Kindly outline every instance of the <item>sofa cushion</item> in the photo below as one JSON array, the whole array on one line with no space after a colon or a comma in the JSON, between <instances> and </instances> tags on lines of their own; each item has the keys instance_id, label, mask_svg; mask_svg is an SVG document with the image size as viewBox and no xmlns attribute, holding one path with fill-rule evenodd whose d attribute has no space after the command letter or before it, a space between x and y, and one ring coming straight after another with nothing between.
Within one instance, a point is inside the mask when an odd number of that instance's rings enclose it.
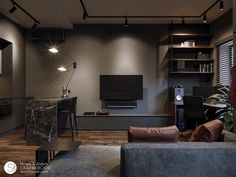
<instances>
[{"instance_id":1,"label":"sofa cushion","mask_svg":"<svg viewBox=\"0 0 236 177\"><path fill-rule=\"evenodd\" d=\"M162 128L154 127L148 127L150 128L144 127L137 127L129 126L128 133L128 138L129 142L167 142L172 142L177 141L177 139L179 135L179 131L177 127L176 126L160 127Z\"/></svg>"},{"instance_id":2,"label":"sofa cushion","mask_svg":"<svg viewBox=\"0 0 236 177\"><path fill-rule=\"evenodd\" d=\"M235 176L236 172L235 164L236 164L236 142L221 142L223 143L215 142L210 143L202 142L166 142L164 143L129 143L122 145L121 154L121 176L124 177L231 177Z\"/></svg>"},{"instance_id":3,"label":"sofa cushion","mask_svg":"<svg viewBox=\"0 0 236 177\"><path fill-rule=\"evenodd\" d=\"M208 122L197 127L195 131L192 134L192 135L188 141L191 142L213 142L217 141L223 129L223 122L217 119L214 120L209 122Z\"/></svg>"}]
</instances>

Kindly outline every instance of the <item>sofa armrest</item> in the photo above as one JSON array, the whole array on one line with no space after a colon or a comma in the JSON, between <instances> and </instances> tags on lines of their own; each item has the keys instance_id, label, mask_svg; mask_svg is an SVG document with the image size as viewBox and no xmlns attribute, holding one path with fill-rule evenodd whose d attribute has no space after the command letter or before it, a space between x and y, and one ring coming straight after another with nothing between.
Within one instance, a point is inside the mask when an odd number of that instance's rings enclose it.
<instances>
[{"instance_id":1,"label":"sofa armrest","mask_svg":"<svg viewBox=\"0 0 236 177\"><path fill-rule=\"evenodd\" d=\"M236 134L228 131L227 130L223 130L222 133L224 137L224 142L236 142Z\"/></svg>"}]
</instances>

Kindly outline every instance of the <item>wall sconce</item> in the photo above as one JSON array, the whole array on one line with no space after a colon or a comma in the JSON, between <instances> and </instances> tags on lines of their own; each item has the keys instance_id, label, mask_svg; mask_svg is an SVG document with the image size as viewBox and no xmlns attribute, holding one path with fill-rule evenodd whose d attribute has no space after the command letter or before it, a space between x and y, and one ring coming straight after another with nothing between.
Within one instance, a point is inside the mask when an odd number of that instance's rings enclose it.
<instances>
[{"instance_id":1,"label":"wall sconce","mask_svg":"<svg viewBox=\"0 0 236 177\"><path fill-rule=\"evenodd\" d=\"M74 61L72 64L66 67L65 66L61 66L57 68L58 71L65 72L66 71L72 66L73 69L76 69L77 65L76 61L75 63Z\"/></svg>"},{"instance_id":2,"label":"wall sconce","mask_svg":"<svg viewBox=\"0 0 236 177\"><path fill-rule=\"evenodd\" d=\"M61 72L65 72L70 70L71 67L73 70L68 80L64 86L62 88L62 97L68 97L70 92L70 91L68 86L74 74L75 69L77 68L77 64L73 59L71 56L66 53L70 59L71 60L74 62L72 63L67 66L66 67L62 65L57 68L57 70ZM58 48L54 46L52 47L51 47L47 50L51 53L54 54L58 54L59 52Z\"/></svg>"}]
</instances>

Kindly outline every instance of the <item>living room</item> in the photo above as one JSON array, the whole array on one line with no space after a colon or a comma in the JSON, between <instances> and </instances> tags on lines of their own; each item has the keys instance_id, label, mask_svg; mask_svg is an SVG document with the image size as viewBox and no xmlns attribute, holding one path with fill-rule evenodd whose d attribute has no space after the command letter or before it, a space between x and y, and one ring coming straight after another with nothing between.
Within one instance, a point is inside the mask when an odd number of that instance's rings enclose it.
<instances>
[{"instance_id":1,"label":"living room","mask_svg":"<svg viewBox=\"0 0 236 177\"><path fill-rule=\"evenodd\" d=\"M92 0L48 1L32 2L28 0L2 0L0 10L0 84L0 99L1 103L0 118L0 172L1 176L7 176L4 166L7 161L15 161L18 168L12 176L34 176L31 171L23 170L29 163L42 162L42 154L43 144L50 141L65 140L71 141L69 154L65 154L65 158L69 158L70 154L77 148L86 154L83 158L96 160L97 156L89 157L90 154L100 153L111 161L121 156L120 147L129 149L130 141L135 140L136 131L146 132L169 131L174 134L178 133L177 141L185 141L189 139L196 126L200 126L200 122L191 120L191 126L185 122L187 109L183 99L188 97L195 96L201 97L203 107L208 109L208 119L204 123L216 120L229 113L230 121L225 120L224 126L226 134L233 137L235 130L232 125L236 123L233 115L235 99L215 105L208 96L219 94L218 89L232 90L234 75L230 75L235 55L233 51L235 28L235 2L231 0L187 1L161 0L148 2L142 1L111 1L104 0L98 3ZM85 165L78 159L78 169L70 173L66 164L64 177L73 173L77 176L102 176L97 169L90 169L90 174L85 172ZM124 164L126 170L120 172L124 177L135 176L132 170L127 169L153 169L140 162L138 166L132 167ZM193 169L191 176L218 176L223 173L218 174L210 169L205 174L196 172L204 168L202 164L200 168ZM171 172L156 173L155 170L147 174L145 170L138 175L145 176L170 176ZM59 172L63 172L63 168L58 169L56 162L48 176L59 176ZM222 144L226 149L223 153L235 153L236 150L229 145ZM229 155L223 158L217 154L214 158L222 160L221 165L226 160L236 160ZM162 141L170 141L168 135L166 140L156 140L155 146L165 147ZM199 150L200 158L213 156ZM155 140L145 135L139 141ZM177 151L188 146L184 143L176 147ZM217 143L206 148L223 148ZM223 176L229 176L236 171L230 171L231 167L226 165L230 170ZM58 144L56 151L63 151ZM44 162L51 167L51 160ZM231 52L223 52L226 47ZM225 59L225 63L221 64L221 58ZM164 129L170 126L176 126L171 129ZM179 171L173 164L172 169ZM158 129L147 129L154 126ZM65 105L71 106L65 110ZM145 128L140 131L137 127ZM47 172L40 174L47 176ZM65 162L58 160L59 164ZM148 154L149 160L152 155ZM55 158L61 157L57 154ZM203 162L199 159L198 163ZM227 62L232 64L228 66Z\"/></svg>"}]
</instances>

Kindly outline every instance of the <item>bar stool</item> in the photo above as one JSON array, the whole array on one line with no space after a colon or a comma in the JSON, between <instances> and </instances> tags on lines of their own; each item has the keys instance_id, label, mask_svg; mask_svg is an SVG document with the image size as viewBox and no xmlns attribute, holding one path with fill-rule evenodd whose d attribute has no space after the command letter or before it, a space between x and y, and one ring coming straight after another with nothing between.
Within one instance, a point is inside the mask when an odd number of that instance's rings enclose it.
<instances>
[{"instance_id":1,"label":"bar stool","mask_svg":"<svg viewBox=\"0 0 236 177\"><path fill-rule=\"evenodd\" d=\"M74 130L73 123L74 120L74 123L77 137L78 135L77 123L76 118L76 109L77 97L72 97L74 98L70 99L64 103L61 107L61 108L58 109L58 115L60 115L61 114L67 116L65 117L70 119L70 123L71 135L73 141L74 141L74 137L73 130Z\"/></svg>"}]
</instances>

